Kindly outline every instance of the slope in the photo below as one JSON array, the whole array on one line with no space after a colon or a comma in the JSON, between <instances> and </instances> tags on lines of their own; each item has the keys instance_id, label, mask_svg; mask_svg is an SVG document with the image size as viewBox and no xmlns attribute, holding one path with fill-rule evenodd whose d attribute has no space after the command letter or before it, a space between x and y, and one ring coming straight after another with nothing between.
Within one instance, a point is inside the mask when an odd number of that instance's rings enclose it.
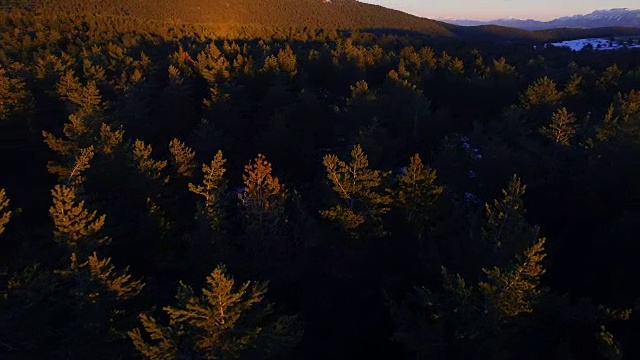
<instances>
[{"instance_id":1,"label":"slope","mask_svg":"<svg viewBox=\"0 0 640 360\"><path fill-rule=\"evenodd\" d=\"M268 0L264 1L240 0L144 0L137 1L127 0L34 0L22 1L37 12L82 13L128 16L150 20L203 24L230 25L257 25L261 26L336 29L386 28L417 31L425 34L437 36L453 36L443 23L418 17L395 10L351 0Z\"/></svg>"},{"instance_id":2,"label":"slope","mask_svg":"<svg viewBox=\"0 0 640 360\"><path fill-rule=\"evenodd\" d=\"M583 37L592 37L640 34L640 29L633 30L621 28L591 29L558 29L542 31L532 31L492 25L469 28L415 16L403 12L353 0L266 0L262 1L248 0L1 0L0 7L5 10L23 9L36 14L71 16L82 14L119 16L159 22L197 24L206 25L322 29L355 29L391 31L408 31L439 38L457 38L476 41L494 41L539 42L568 40Z\"/></svg>"}]
</instances>

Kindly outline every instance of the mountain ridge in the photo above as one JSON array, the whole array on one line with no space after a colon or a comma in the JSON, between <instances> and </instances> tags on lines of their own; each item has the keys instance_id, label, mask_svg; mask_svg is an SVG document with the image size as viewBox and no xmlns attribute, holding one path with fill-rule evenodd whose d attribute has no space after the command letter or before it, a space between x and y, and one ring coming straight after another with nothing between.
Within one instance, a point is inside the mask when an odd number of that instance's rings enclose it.
<instances>
[{"instance_id":1,"label":"mountain ridge","mask_svg":"<svg viewBox=\"0 0 640 360\"><path fill-rule=\"evenodd\" d=\"M446 19L442 18L438 20L456 25L466 26L496 25L516 28L533 31L540 30L545 30L561 28L575 28L590 29L604 27L631 27L640 28L640 9L620 8L596 10L587 14L580 14L561 17L547 21L543 21L531 19L503 18L486 21L467 19Z\"/></svg>"}]
</instances>

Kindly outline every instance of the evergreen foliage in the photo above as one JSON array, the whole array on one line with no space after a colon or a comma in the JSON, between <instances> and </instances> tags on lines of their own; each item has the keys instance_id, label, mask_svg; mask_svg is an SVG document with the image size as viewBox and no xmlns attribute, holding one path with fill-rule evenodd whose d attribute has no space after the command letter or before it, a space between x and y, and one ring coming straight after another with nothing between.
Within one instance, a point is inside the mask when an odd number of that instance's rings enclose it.
<instances>
[{"instance_id":1,"label":"evergreen foliage","mask_svg":"<svg viewBox=\"0 0 640 360\"><path fill-rule=\"evenodd\" d=\"M461 28L350 0L270 0L265 2L204 0L150 1L11 0L0 3L0 189L0 244L0 359L244 358L249 359L453 359L640 358L640 323L636 311L640 290L637 280L640 188L640 70L637 49L581 51L542 46L551 39L635 35L634 29L561 29L533 32L496 27Z\"/></svg>"},{"instance_id":2,"label":"evergreen foliage","mask_svg":"<svg viewBox=\"0 0 640 360\"><path fill-rule=\"evenodd\" d=\"M10 200L7 198L6 193L4 189L0 189L0 214L1 212L0 221L0 236L4 232L7 224L11 218L12 212L8 210Z\"/></svg>"},{"instance_id":3,"label":"evergreen foliage","mask_svg":"<svg viewBox=\"0 0 640 360\"><path fill-rule=\"evenodd\" d=\"M370 169L367 156L359 145L355 145L351 152L351 159L349 163L342 161L335 155L326 155L323 159L323 163L326 169L328 179L333 184L332 188L342 201L337 205L321 212L322 217L337 222L346 230L356 235L356 230L365 223L372 227L373 232L381 235L384 231L381 227L381 216L388 211L391 198L387 192L381 188L383 178L386 174L380 171Z\"/></svg>"},{"instance_id":4,"label":"evergreen foliage","mask_svg":"<svg viewBox=\"0 0 640 360\"><path fill-rule=\"evenodd\" d=\"M188 286L181 282L176 298L178 302L175 307L169 306L163 308L169 318L169 325L163 326L153 317L143 314L139 316L145 332L137 329L128 332L136 349L145 359L172 359L188 357L195 357L205 359L229 359L280 356L291 348L298 341L300 334L296 328L296 318L291 316L273 317L273 305L264 302L264 297L267 291L267 283L246 282L237 286L233 278L228 276L225 267L219 265L207 278L207 285L202 290L202 294L197 294Z\"/></svg>"}]
</instances>

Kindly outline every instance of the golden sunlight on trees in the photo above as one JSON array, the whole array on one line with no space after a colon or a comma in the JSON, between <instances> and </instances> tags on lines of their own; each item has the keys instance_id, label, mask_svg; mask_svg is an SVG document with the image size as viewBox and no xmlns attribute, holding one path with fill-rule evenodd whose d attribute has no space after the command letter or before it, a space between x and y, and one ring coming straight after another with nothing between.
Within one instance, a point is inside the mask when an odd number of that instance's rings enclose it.
<instances>
[{"instance_id":1,"label":"golden sunlight on trees","mask_svg":"<svg viewBox=\"0 0 640 360\"><path fill-rule=\"evenodd\" d=\"M581 94L581 90L583 85L583 76L577 74L573 74L572 76L565 86L564 91L563 91L566 95L571 96L576 96L580 94Z\"/></svg>"},{"instance_id":2,"label":"golden sunlight on trees","mask_svg":"<svg viewBox=\"0 0 640 360\"><path fill-rule=\"evenodd\" d=\"M544 76L536 81L528 87L524 95L523 100L528 107L532 107L546 105L554 105L561 100L562 94L557 90L556 83L548 77Z\"/></svg>"},{"instance_id":3,"label":"golden sunlight on trees","mask_svg":"<svg viewBox=\"0 0 640 360\"><path fill-rule=\"evenodd\" d=\"M162 172L167 165L167 160L154 160L151 156L153 150L152 146L146 144L140 140L136 140L133 149L133 157L137 164L138 171L151 179L160 179L162 176ZM168 182L168 175L164 180L164 182Z\"/></svg>"},{"instance_id":4,"label":"golden sunlight on trees","mask_svg":"<svg viewBox=\"0 0 640 360\"><path fill-rule=\"evenodd\" d=\"M26 88L25 82L19 78L10 77L6 70L0 64L0 122L8 119L13 115L22 112L28 108L29 104L29 94Z\"/></svg>"},{"instance_id":5,"label":"golden sunlight on trees","mask_svg":"<svg viewBox=\"0 0 640 360\"><path fill-rule=\"evenodd\" d=\"M100 129L100 133L99 152L106 155L110 155L114 153L118 149L119 149L123 142L124 130L113 130L111 126L104 123L102 123Z\"/></svg>"},{"instance_id":6,"label":"golden sunlight on trees","mask_svg":"<svg viewBox=\"0 0 640 360\"><path fill-rule=\"evenodd\" d=\"M5 230L5 228L11 217L12 213L8 208L10 200L7 198L6 193L4 189L0 189L0 236Z\"/></svg>"},{"instance_id":7,"label":"golden sunlight on trees","mask_svg":"<svg viewBox=\"0 0 640 360\"><path fill-rule=\"evenodd\" d=\"M263 256L286 250L279 248L284 235L288 221L285 207L289 194L277 177L272 175L272 166L261 153L245 167L245 171L243 175L244 187L243 192L238 197L242 205L245 230L243 240L248 248L253 250L254 255Z\"/></svg>"},{"instance_id":8,"label":"golden sunlight on trees","mask_svg":"<svg viewBox=\"0 0 640 360\"><path fill-rule=\"evenodd\" d=\"M258 153L258 156L245 167L245 172L243 176L244 186L244 192L239 197L242 203L249 212L260 222L268 217L278 214L283 210L284 202L287 197L287 192L277 177L272 175L272 166L266 159L264 155Z\"/></svg>"},{"instance_id":9,"label":"golden sunlight on trees","mask_svg":"<svg viewBox=\"0 0 640 360\"><path fill-rule=\"evenodd\" d=\"M0 6L0 294L0 358L21 359L315 359L546 359L635 358L640 352L640 317L629 310L611 310L600 303L627 309L637 307L640 291L637 235L640 231L640 75L638 31L632 28L564 29L529 31L493 26L464 27L417 17L354 0L175 0L4 0ZM605 35L619 50L597 51L544 46L566 38L598 38Z\"/></svg>"},{"instance_id":10,"label":"golden sunlight on trees","mask_svg":"<svg viewBox=\"0 0 640 360\"><path fill-rule=\"evenodd\" d=\"M513 264L504 270L496 266L490 269L482 269L487 277L486 282L480 282L479 287L485 298L490 309L497 314L498 318L503 319L513 317L521 313L533 311L533 304L542 293L539 288L540 278L545 272L541 263L545 256L544 247L546 239L541 238L522 254L517 256Z\"/></svg>"},{"instance_id":11,"label":"golden sunlight on trees","mask_svg":"<svg viewBox=\"0 0 640 360\"><path fill-rule=\"evenodd\" d=\"M76 191L71 187L63 185L56 185L52 191L53 203L49 210L49 212L54 224L54 238L61 245L67 247L72 253L79 253L86 256L102 245L107 245L111 240L108 238L99 234L104 225L106 215L97 216L97 211L90 211L84 208L85 201L76 201Z\"/></svg>"},{"instance_id":12,"label":"golden sunlight on trees","mask_svg":"<svg viewBox=\"0 0 640 360\"><path fill-rule=\"evenodd\" d=\"M436 200L443 192L443 187L436 184L436 171L425 165L418 154L414 154L410 159L410 163L398 177L398 189L396 195L397 203L405 212L408 221L417 225L418 233L420 238L428 218L428 212Z\"/></svg>"},{"instance_id":13,"label":"golden sunlight on trees","mask_svg":"<svg viewBox=\"0 0 640 360\"><path fill-rule=\"evenodd\" d=\"M190 177L192 176L196 166L195 163L195 152L191 151L193 150L187 146L182 142L175 138L169 143L169 147L171 155L171 161L172 165L177 173L178 174L185 177Z\"/></svg>"},{"instance_id":14,"label":"golden sunlight on trees","mask_svg":"<svg viewBox=\"0 0 640 360\"><path fill-rule=\"evenodd\" d=\"M502 189L502 198L493 200L492 204L486 203L484 206L487 220L487 224L483 233L485 237L490 243L499 248L512 242L518 240L524 230L529 227L524 217L525 212L522 198L526 189L526 185L522 184L520 179L514 175L506 189Z\"/></svg>"},{"instance_id":15,"label":"golden sunlight on trees","mask_svg":"<svg viewBox=\"0 0 640 360\"><path fill-rule=\"evenodd\" d=\"M204 213L211 227L215 229L219 227L222 221L221 214L222 210L220 202L227 189L226 182L223 177L226 170L224 166L226 159L224 159L221 151L219 150L209 165L205 164L202 165L202 172L204 176L201 185L196 185L192 183L188 184L189 191L204 197L204 206L200 205L199 213Z\"/></svg>"},{"instance_id":16,"label":"golden sunlight on trees","mask_svg":"<svg viewBox=\"0 0 640 360\"><path fill-rule=\"evenodd\" d=\"M351 159L349 163L341 160L335 155L331 154L324 156L323 161L328 179L332 184L333 191L343 200L339 204L321 212L323 218L339 223L342 227L353 235L357 234L356 230L367 222L372 228L374 233L381 235L383 231L381 221L381 216L389 211L390 197L386 190L381 188L383 179L387 174L377 170L371 170L368 163L367 156L359 145L355 145L351 152Z\"/></svg>"},{"instance_id":17,"label":"golden sunlight on trees","mask_svg":"<svg viewBox=\"0 0 640 360\"><path fill-rule=\"evenodd\" d=\"M496 247L495 239L489 239L493 245L487 259L494 265L490 268L482 268L478 275L477 286L467 282L464 277L456 273L450 273L447 268L442 267L442 290L437 292L424 287L416 287L408 302L401 306L392 304L392 313L400 325L394 336L396 340L402 342L419 354L426 355L441 341L452 341L451 344L462 343L476 339L482 339L480 343L492 348L477 349L490 352L484 355L505 353L501 342L509 336L511 327L517 320L523 321L520 315L534 312L541 297L548 292L540 284L540 278L545 272L542 262L545 257L544 249L545 239L529 236L532 227L523 219L519 220L520 228L513 227L514 219L519 218L524 211L520 197L524 192L524 187L515 176L503 192L504 198L494 200L493 206L486 205L487 217L485 226L499 233L494 236L503 237L498 234L502 231L511 233L512 241L524 242L523 250L510 251L501 259L494 257L495 251L501 251L505 249ZM457 334L454 339L448 340L447 328L454 328Z\"/></svg>"},{"instance_id":18,"label":"golden sunlight on trees","mask_svg":"<svg viewBox=\"0 0 640 360\"><path fill-rule=\"evenodd\" d=\"M75 190L64 185L56 185L52 191L53 203L49 211L54 224L54 240L68 250L69 267L54 271L63 279L73 284L69 291L79 317L84 317L85 321L80 326L87 328L105 327L109 325L102 322L101 316L115 316L119 314L115 309L118 301L130 299L138 295L144 286L141 281L132 279L128 273L128 268L117 272L110 258L101 258L97 253L98 248L110 243L112 239L101 234L105 223L106 216L86 209L84 201L77 201ZM95 308L86 308L84 304L94 304Z\"/></svg>"},{"instance_id":19,"label":"golden sunlight on trees","mask_svg":"<svg viewBox=\"0 0 640 360\"><path fill-rule=\"evenodd\" d=\"M563 107L554 112L552 118L552 122L540 129L541 134L550 140L556 145L564 147L569 147L576 132L575 125L575 116L573 113L569 113L565 107Z\"/></svg>"},{"instance_id":20,"label":"golden sunlight on trees","mask_svg":"<svg viewBox=\"0 0 640 360\"><path fill-rule=\"evenodd\" d=\"M204 359L230 359L250 355L254 358L266 358L285 354L299 339L301 334L297 328L297 320L295 316L274 317L273 305L264 302L268 283L248 281L239 285L228 275L224 266L219 264L207 278L207 283L200 294L196 294L191 287L181 283L176 299L178 304L162 308L169 318L168 325L161 325L160 321L149 315L139 315L144 330L134 329L128 333L137 351L146 359L172 359L195 355Z\"/></svg>"}]
</instances>

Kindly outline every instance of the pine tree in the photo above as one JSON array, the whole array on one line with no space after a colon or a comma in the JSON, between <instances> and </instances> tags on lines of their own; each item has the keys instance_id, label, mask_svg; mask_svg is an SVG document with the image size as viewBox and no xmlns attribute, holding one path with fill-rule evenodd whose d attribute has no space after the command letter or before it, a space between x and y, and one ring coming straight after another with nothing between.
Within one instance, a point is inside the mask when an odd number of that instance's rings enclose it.
<instances>
[{"instance_id":1,"label":"pine tree","mask_svg":"<svg viewBox=\"0 0 640 360\"><path fill-rule=\"evenodd\" d=\"M100 129L100 133L99 152L106 155L112 155L116 150L120 149L122 144L123 144L124 130L113 130L111 126L104 123L102 123Z\"/></svg>"},{"instance_id":2,"label":"pine tree","mask_svg":"<svg viewBox=\"0 0 640 360\"><path fill-rule=\"evenodd\" d=\"M68 122L63 125L64 138L58 137L51 133L42 131L44 141L59 157L58 161L49 161L47 165L48 171L63 180L71 180L79 165L87 164L93 158L95 150L108 155L121 145L124 133L121 129L114 131L110 127L102 122L102 113L105 109L102 103L102 98L95 82L90 80L86 85L81 84L72 71L68 71L60 79L57 85L57 92L62 99L66 100L72 113L69 115ZM80 177L76 177L77 185L84 180Z\"/></svg>"},{"instance_id":3,"label":"pine tree","mask_svg":"<svg viewBox=\"0 0 640 360\"><path fill-rule=\"evenodd\" d=\"M225 267L220 265L207 277L207 284L201 295L195 294L191 288L181 283L177 296L178 304L162 308L170 319L167 326L160 325L159 321L148 315L140 315L144 330L136 329L129 332L129 336L138 352L146 359L176 359L196 357L206 359L268 358L272 356L281 356L294 346L302 334L297 329L297 321L295 316L285 316L274 319L272 305L264 302L264 297L267 291L267 283L246 282L238 286L233 279L227 275Z\"/></svg>"},{"instance_id":4,"label":"pine tree","mask_svg":"<svg viewBox=\"0 0 640 360\"><path fill-rule=\"evenodd\" d=\"M484 205L487 221L483 233L486 240L491 244L497 248L509 245L516 245L524 239L521 238L524 233L528 232L529 226L524 217L525 213L522 197L525 193L526 187L515 174L510 181L506 189L502 189L502 198L493 200L491 204L487 203Z\"/></svg>"},{"instance_id":5,"label":"pine tree","mask_svg":"<svg viewBox=\"0 0 640 360\"><path fill-rule=\"evenodd\" d=\"M107 237L101 236L100 232L105 223L106 215L98 216L96 211L91 212L84 207L85 201L76 201L76 189L63 185L56 185L52 191L53 205L50 207L49 212L54 224L54 238L61 245L67 247L70 252L80 254L84 259L100 246L107 245L111 240Z\"/></svg>"},{"instance_id":6,"label":"pine tree","mask_svg":"<svg viewBox=\"0 0 640 360\"><path fill-rule=\"evenodd\" d=\"M474 73L477 77L482 78L484 78L491 74L489 73L491 72L490 68L485 65L484 60L484 59L480 53L477 49L472 50L472 55L474 58Z\"/></svg>"},{"instance_id":7,"label":"pine tree","mask_svg":"<svg viewBox=\"0 0 640 360\"><path fill-rule=\"evenodd\" d=\"M79 79L75 76L73 71L67 71L60 79L56 88L59 96L64 100L68 100L70 107L70 112L81 118L94 114L99 113L104 110L102 103L102 97L98 89L95 81L89 81L84 85L80 83Z\"/></svg>"},{"instance_id":8,"label":"pine tree","mask_svg":"<svg viewBox=\"0 0 640 360\"><path fill-rule=\"evenodd\" d=\"M348 164L332 154L326 155L323 159L328 179L333 185L333 190L342 199L341 203L321 212L322 217L329 220L338 222L343 228L355 236L359 227L367 222L372 228L374 233L379 235L383 234L381 216L390 210L388 206L391 202L391 197L381 187L383 179L387 174L369 168L368 160L361 147L357 144L351 152L351 160Z\"/></svg>"},{"instance_id":9,"label":"pine tree","mask_svg":"<svg viewBox=\"0 0 640 360\"><path fill-rule=\"evenodd\" d=\"M288 74L291 78L297 74L297 61L295 53L292 50L288 44L284 49L279 50L277 57L279 68L283 73Z\"/></svg>"},{"instance_id":10,"label":"pine tree","mask_svg":"<svg viewBox=\"0 0 640 360\"><path fill-rule=\"evenodd\" d=\"M368 97L370 93L368 84L366 81L363 80L359 81L354 85L350 86L351 94L351 101L352 101L357 98L362 97Z\"/></svg>"},{"instance_id":11,"label":"pine tree","mask_svg":"<svg viewBox=\"0 0 640 360\"><path fill-rule=\"evenodd\" d=\"M120 303L138 295L144 286L141 281L132 279L127 268L117 272L110 258L102 258L96 253L99 248L110 243L111 239L101 234L106 216L84 208L85 201L77 201L75 190L64 185L56 185L52 191L53 203L50 209L50 214L54 224L54 240L68 250L68 266L56 271L58 286L56 296L62 296L58 301L67 308L69 323L60 326L64 331L64 341L70 343L60 346L61 355L72 357L85 357L99 347L118 339L119 335L115 328L124 314Z\"/></svg>"},{"instance_id":12,"label":"pine tree","mask_svg":"<svg viewBox=\"0 0 640 360\"><path fill-rule=\"evenodd\" d=\"M616 95L614 103L609 107L602 124L596 128L596 139L601 142L610 141L616 139L638 144L640 141L640 107L640 91L632 90L626 94L620 93Z\"/></svg>"},{"instance_id":13,"label":"pine tree","mask_svg":"<svg viewBox=\"0 0 640 360\"><path fill-rule=\"evenodd\" d=\"M266 239L270 241L271 250L275 250L276 242L284 234L280 233L285 230L286 217L285 210L285 203L288 197L288 192L278 178L272 175L272 166L261 153L245 167L245 171L243 175L244 191L238 195L244 210L249 245L257 249L264 249Z\"/></svg>"},{"instance_id":14,"label":"pine tree","mask_svg":"<svg viewBox=\"0 0 640 360\"><path fill-rule=\"evenodd\" d=\"M598 141L603 142L611 139L615 137L618 133L619 126L620 120L620 116L615 114L615 108L613 104L608 107L608 109L603 120L603 122L600 126L596 128L596 132L595 136Z\"/></svg>"},{"instance_id":15,"label":"pine tree","mask_svg":"<svg viewBox=\"0 0 640 360\"><path fill-rule=\"evenodd\" d=\"M417 224L418 232L420 238L428 218L428 211L443 191L443 187L436 184L436 171L423 164L423 163L418 153L411 157L409 166L404 169L403 174L398 176L398 190L396 196L397 202L405 212L408 222Z\"/></svg>"},{"instance_id":16,"label":"pine tree","mask_svg":"<svg viewBox=\"0 0 640 360\"><path fill-rule=\"evenodd\" d=\"M495 250L488 254L488 262L492 264L490 268L483 268L476 286L469 284L462 275L449 272L448 268L442 268L442 291L435 292L423 287L416 287L409 301L402 306L393 305L392 310L399 326L394 336L398 340L425 358L440 346L455 348L459 345L465 347L458 353L454 350L453 354L473 354L486 358L500 358L508 355L508 342L519 315L533 312L547 291L540 284L540 278L545 272L543 266L545 238L537 238L537 227L528 225L523 217L524 211L521 197L524 193L525 187L515 175L503 192L503 198L494 200L493 205L486 204L487 220L485 227L485 238L492 241ZM517 242L521 247L506 246ZM497 249L502 252L499 257L495 256Z\"/></svg>"},{"instance_id":17,"label":"pine tree","mask_svg":"<svg viewBox=\"0 0 640 360\"><path fill-rule=\"evenodd\" d=\"M544 76L536 81L528 87L524 95L523 100L524 104L528 107L532 107L546 105L554 105L561 100L562 94L557 89L556 83L548 77Z\"/></svg>"},{"instance_id":18,"label":"pine tree","mask_svg":"<svg viewBox=\"0 0 640 360\"><path fill-rule=\"evenodd\" d=\"M226 192L227 186L223 176L226 171L224 165L226 161L223 157L222 151L218 151L210 165L202 164L202 170L204 177L201 185L196 185L190 182L188 186L190 191L204 197L204 204L203 211L211 227L215 229L219 228L222 224L222 218L221 199Z\"/></svg>"},{"instance_id":19,"label":"pine tree","mask_svg":"<svg viewBox=\"0 0 640 360\"><path fill-rule=\"evenodd\" d=\"M571 78L565 86L564 93L565 94L569 96L576 96L580 94L581 92L581 87L583 79L583 77L582 76L577 74L573 74Z\"/></svg>"},{"instance_id":20,"label":"pine tree","mask_svg":"<svg viewBox=\"0 0 640 360\"><path fill-rule=\"evenodd\" d=\"M573 113L569 113L565 107L563 107L554 112L552 118L552 122L548 125L540 129L540 133L557 145L563 147L569 147L576 131L575 128L575 116Z\"/></svg>"},{"instance_id":21,"label":"pine tree","mask_svg":"<svg viewBox=\"0 0 640 360\"><path fill-rule=\"evenodd\" d=\"M516 67L507 63L505 57L500 57L502 58L495 60L494 58L493 63L493 69L495 73L502 76L515 74L516 69L514 68Z\"/></svg>"},{"instance_id":22,"label":"pine tree","mask_svg":"<svg viewBox=\"0 0 640 360\"><path fill-rule=\"evenodd\" d=\"M282 210L283 203L287 196L284 186L280 183L278 178L272 175L272 167L263 154L259 154L255 159L245 166L245 172L243 179L245 186L244 191L240 198L244 206L257 217L260 218L269 213L276 213Z\"/></svg>"},{"instance_id":23,"label":"pine tree","mask_svg":"<svg viewBox=\"0 0 640 360\"><path fill-rule=\"evenodd\" d=\"M126 270L121 273L114 273L114 267L110 262L110 258L100 260L96 253L97 249L110 243L112 239L101 234L105 223L106 215L98 215L96 211L90 211L85 208L85 201L76 201L76 191L72 188L65 185L56 185L52 191L53 203L49 211L54 224L54 238L57 243L67 248L70 253L71 265L69 270L75 273L86 267L90 278L100 283L107 291L116 293L118 299L129 298L136 295L144 285L139 281L131 281L130 276L126 274ZM68 270L60 272L68 275Z\"/></svg>"},{"instance_id":24,"label":"pine tree","mask_svg":"<svg viewBox=\"0 0 640 360\"><path fill-rule=\"evenodd\" d=\"M136 140L133 149L133 157L137 165L138 171L151 179L161 179L162 177L162 172L167 165L167 160L160 160L156 161L151 158L151 154L153 150L152 146L146 144L140 140ZM162 179L166 184L169 180L168 176Z\"/></svg>"},{"instance_id":25,"label":"pine tree","mask_svg":"<svg viewBox=\"0 0 640 360\"><path fill-rule=\"evenodd\" d=\"M622 74L622 72L615 63L614 65L610 66L611 67L606 68L602 75L596 82L597 85L603 89L605 89L617 86L620 78Z\"/></svg>"},{"instance_id":26,"label":"pine tree","mask_svg":"<svg viewBox=\"0 0 640 360\"><path fill-rule=\"evenodd\" d=\"M5 189L0 189L0 235L5 231L5 227L11 218L12 212L7 209L9 205L10 200L6 196Z\"/></svg>"},{"instance_id":27,"label":"pine tree","mask_svg":"<svg viewBox=\"0 0 640 360\"><path fill-rule=\"evenodd\" d=\"M615 340L613 335L606 329L605 325L602 325L596 335L596 338L598 342L598 350L600 354L604 356L608 360L622 360L624 354L621 348L619 343Z\"/></svg>"},{"instance_id":28,"label":"pine tree","mask_svg":"<svg viewBox=\"0 0 640 360\"><path fill-rule=\"evenodd\" d=\"M541 238L523 253L522 257L518 256L514 264L506 269L495 267L483 270L487 277L486 282L479 282L479 288L486 300L487 306L499 319L506 319L516 316L521 313L528 313L533 311L533 304L541 295L543 291L539 289L541 275L545 272L541 263L545 256L544 249L545 239Z\"/></svg>"},{"instance_id":29,"label":"pine tree","mask_svg":"<svg viewBox=\"0 0 640 360\"><path fill-rule=\"evenodd\" d=\"M25 82L21 79L10 76L5 69L0 66L0 122L8 119L13 115L27 110L30 106L30 95L26 88Z\"/></svg>"},{"instance_id":30,"label":"pine tree","mask_svg":"<svg viewBox=\"0 0 640 360\"><path fill-rule=\"evenodd\" d=\"M191 148L187 147L184 143L174 138L169 144L170 152L172 156L171 161L174 167L176 172L180 175L186 177L191 177L195 169L195 152L193 152Z\"/></svg>"},{"instance_id":31,"label":"pine tree","mask_svg":"<svg viewBox=\"0 0 640 360\"><path fill-rule=\"evenodd\" d=\"M69 173L66 182L69 185L78 186L87 179L83 175L82 177L82 172L90 168L90 163L94 156L93 146L84 149L80 149L77 157L74 163L73 162L73 167ZM55 165L51 164L48 164L49 171L54 173ZM61 166L60 171L67 171L67 169ZM59 174L62 178L65 173L60 172Z\"/></svg>"}]
</instances>

